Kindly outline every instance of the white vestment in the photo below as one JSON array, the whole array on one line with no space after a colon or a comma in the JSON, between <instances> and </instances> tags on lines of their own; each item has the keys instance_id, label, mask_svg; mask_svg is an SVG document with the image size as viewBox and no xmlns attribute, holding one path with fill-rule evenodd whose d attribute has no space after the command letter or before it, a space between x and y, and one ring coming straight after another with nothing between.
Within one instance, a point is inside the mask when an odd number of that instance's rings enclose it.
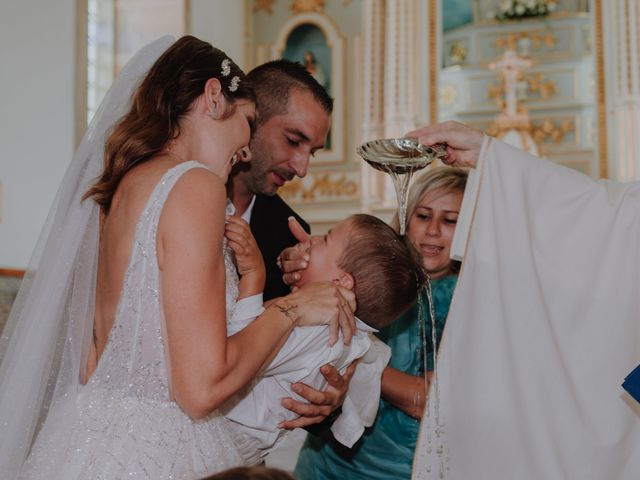
<instances>
[{"instance_id":1,"label":"white vestment","mask_svg":"<svg viewBox=\"0 0 640 480\"><path fill-rule=\"evenodd\" d=\"M279 423L297 418L296 414L284 408L281 404L282 398L289 397L302 402L307 401L292 391L291 385L299 381L317 390L326 389L327 382L320 372L320 367L330 363L342 374L351 363L358 359L358 365L349 384L349 388L342 407L342 412L330 428L336 440L350 448L361 437L365 428L372 425L377 412L380 396L382 373L390 358L390 348L372 335L375 330L356 318L356 331L349 345L345 345L341 339L332 346L328 346L330 331L329 326L296 327L263 373L235 395L220 408L221 413L232 422L227 426L232 430L245 463L256 463L265 457L288 431L278 428ZM232 335L246 326L262 311L261 294L238 301L228 322L228 335Z\"/></svg>"},{"instance_id":2,"label":"white vestment","mask_svg":"<svg viewBox=\"0 0 640 480\"><path fill-rule=\"evenodd\" d=\"M640 183L618 183L606 180L596 181L577 172L534 157L487 136L465 194L452 253L465 255L438 356L438 392L432 388L428 409L423 420L414 463L414 479L474 479L545 480L560 479L603 480L640 478L640 407L619 385L640 359Z\"/></svg>"}]
</instances>

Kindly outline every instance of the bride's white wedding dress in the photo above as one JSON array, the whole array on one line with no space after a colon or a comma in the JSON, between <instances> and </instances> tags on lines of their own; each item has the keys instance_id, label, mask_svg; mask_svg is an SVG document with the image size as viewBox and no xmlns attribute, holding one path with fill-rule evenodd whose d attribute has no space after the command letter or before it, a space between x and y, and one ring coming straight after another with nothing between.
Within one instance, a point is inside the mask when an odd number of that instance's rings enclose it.
<instances>
[{"instance_id":1,"label":"bride's white wedding dress","mask_svg":"<svg viewBox=\"0 0 640 480\"><path fill-rule=\"evenodd\" d=\"M216 412L200 422L191 420L171 398L167 351L156 252L156 234L161 211L169 193L181 175L192 168L207 168L194 161L179 164L166 172L152 193L138 222L129 265L126 273L115 320L106 346L95 371L86 385L78 387L79 392L72 402L57 402L54 411L50 411L18 478L24 479L73 480L137 478L158 480L169 479L195 479L242 463L235 443L226 427L227 420ZM227 308L229 316L237 298L237 274L229 256L225 255L227 278Z\"/></svg>"}]
</instances>

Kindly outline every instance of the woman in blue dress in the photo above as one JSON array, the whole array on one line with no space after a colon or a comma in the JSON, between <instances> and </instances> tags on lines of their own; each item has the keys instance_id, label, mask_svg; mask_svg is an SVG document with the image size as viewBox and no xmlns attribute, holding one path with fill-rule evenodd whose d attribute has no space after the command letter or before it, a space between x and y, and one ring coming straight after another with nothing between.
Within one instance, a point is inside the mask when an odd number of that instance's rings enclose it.
<instances>
[{"instance_id":1,"label":"woman in blue dress","mask_svg":"<svg viewBox=\"0 0 640 480\"><path fill-rule=\"evenodd\" d=\"M426 356L427 380L433 370L434 352L428 300L424 293L417 303L389 326L379 333L379 337L390 346L392 353L391 360L382 377L382 396L376 421L351 450L334 441L329 430L318 436L309 434L296 463L295 474L300 480L359 479L409 479L420 422L425 405L427 387L424 372ZM423 263L431 279L435 315L436 349L442 334L456 282L459 264L449 259L451 244L468 174L464 170L447 167L441 167L429 171L414 181L410 190L407 208L407 233L423 257ZM423 344L422 327L426 329L426 353ZM398 228L397 216L393 221Z\"/></svg>"}]
</instances>

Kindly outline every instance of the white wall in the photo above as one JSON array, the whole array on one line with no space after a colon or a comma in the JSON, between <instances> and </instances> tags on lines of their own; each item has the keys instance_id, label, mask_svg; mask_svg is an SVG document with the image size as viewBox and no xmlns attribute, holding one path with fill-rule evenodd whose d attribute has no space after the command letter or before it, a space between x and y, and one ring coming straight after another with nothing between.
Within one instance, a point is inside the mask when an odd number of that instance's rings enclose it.
<instances>
[{"instance_id":1,"label":"white wall","mask_svg":"<svg viewBox=\"0 0 640 480\"><path fill-rule=\"evenodd\" d=\"M74 77L76 29L76 2L72 0L39 0L19 1L1 0L0 11L0 182L2 186L0 221L0 268L21 269L26 267L55 194L75 149L74 138ZM245 2L240 0L191 0L191 33L226 51L242 68L245 64Z\"/></svg>"},{"instance_id":2,"label":"white wall","mask_svg":"<svg viewBox=\"0 0 640 480\"><path fill-rule=\"evenodd\" d=\"M70 161L74 150L74 89L75 1L71 0L47 0L9 1L3 0L0 9L0 181L2 185L2 218L0 222L0 268L14 268L21 269L26 267L59 184Z\"/></svg>"},{"instance_id":3,"label":"white wall","mask_svg":"<svg viewBox=\"0 0 640 480\"><path fill-rule=\"evenodd\" d=\"M246 31L245 20L245 0L191 0L190 26L192 35L209 42L216 47L224 51L243 69L247 67L245 56L245 35Z\"/></svg>"}]
</instances>

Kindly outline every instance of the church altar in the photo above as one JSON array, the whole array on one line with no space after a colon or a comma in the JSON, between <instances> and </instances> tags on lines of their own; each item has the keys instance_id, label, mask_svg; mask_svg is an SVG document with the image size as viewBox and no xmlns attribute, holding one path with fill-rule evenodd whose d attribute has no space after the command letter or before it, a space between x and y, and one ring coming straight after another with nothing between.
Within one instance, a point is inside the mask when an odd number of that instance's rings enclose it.
<instances>
[{"instance_id":1,"label":"church altar","mask_svg":"<svg viewBox=\"0 0 640 480\"><path fill-rule=\"evenodd\" d=\"M452 119L473 125L495 136L500 132L498 116L501 111L500 101L505 93L505 84L501 82L497 72L488 68L508 51L530 63L516 83L514 93L518 103L525 107L529 114L528 133L535 143L538 154L590 175L597 175L598 166L594 156L596 121L593 40L590 16L581 12L566 12L562 15L499 23L476 22L442 32L442 62L444 67L439 73L439 119Z\"/></svg>"}]
</instances>

